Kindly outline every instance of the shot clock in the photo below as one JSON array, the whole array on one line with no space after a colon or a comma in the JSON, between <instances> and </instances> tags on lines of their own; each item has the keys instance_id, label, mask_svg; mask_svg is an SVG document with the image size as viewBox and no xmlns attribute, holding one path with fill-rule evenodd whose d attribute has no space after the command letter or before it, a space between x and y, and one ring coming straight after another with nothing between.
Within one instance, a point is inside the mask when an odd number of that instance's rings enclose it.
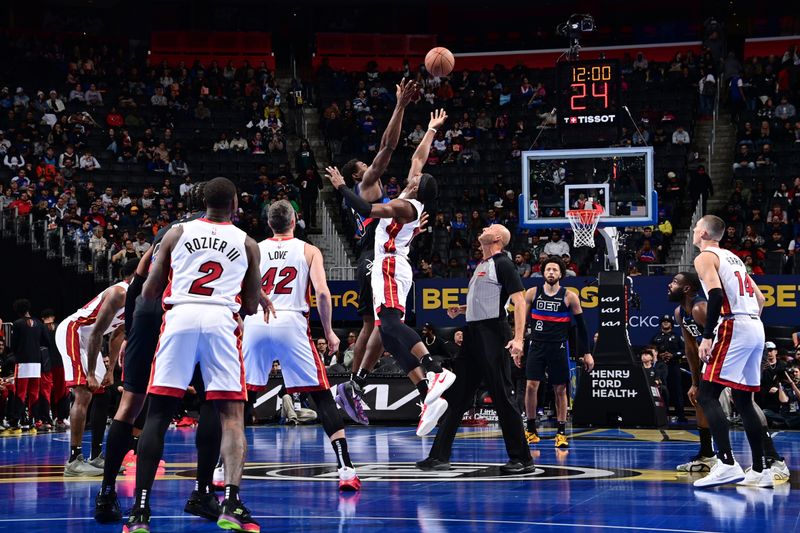
<instances>
[{"instance_id":1,"label":"shot clock","mask_svg":"<svg viewBox=\"0 0 800 533\"><path fill-rule=\"evenodd\" d=\"M568 146L607 146L617 141L622 120L620 97L620 68L617 60L582 60L558 63L556 67L557 85L557 119L558 129L562 142Z\"/></svg>"}]
</instances>

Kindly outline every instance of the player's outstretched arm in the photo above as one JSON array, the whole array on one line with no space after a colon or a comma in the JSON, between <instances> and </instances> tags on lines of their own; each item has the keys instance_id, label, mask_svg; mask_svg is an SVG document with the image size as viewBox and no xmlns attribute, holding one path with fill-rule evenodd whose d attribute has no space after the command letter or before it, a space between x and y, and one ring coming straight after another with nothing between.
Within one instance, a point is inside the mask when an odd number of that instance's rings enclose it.
<instances>
[{"instance_id":1,"label":"player's outstretched arm","mask_svg":"<svg viewBox=\"0 0 800 533\"><path fill-rule=\"evenodd\" d=\"M347 187L343 177L336 167L326 167L326 175L333 185L343 196L347 204L357 213L365 217L384 218L394 218L403 223L410 222L416 218L416 211L412 204L406 200L398 199L393 200L387 203L371 204L362 198L349 188Z\"/></svg>"},{"instance_id":2,"label":"player's outstretched arm","mask_svg":"<svg viewBox=\"0 0 800 533\"><path fill-rule=\"evenodd\" d=\"M324 261L320 250L314 246L306 244L305 249L306 259L309 265L309 276L315 291L316 296L317 308L321 323L329 349L333 352L338 351L340 340L333 330L332 325L332 301L330 291L327 282L324 266Z\"/></svg>"},{"instance_id":3,"label":"player's outstretched arm","mask_svg":"<svg viewBox=\"0 0 800 533\"><path fill-rule=\"evenodd\" d=\"M396 87L397 102L392 115L381 139L379 150L374 159L364 174L360 186L360 193L364 198L378 200L380 193L376 194L371 189L380 187L379 180L386 170L399 141L405 108L411 101L416 91L416 85L413 81L403 79Z\"/></svg>"},{"instance_id":4,"label":"player's outstretched arm","mask_svg":"<svg viewBox=\"0 0 800 533\"><path fill-rule=\"evenodd\" d=\"M248 267L242 284L241 295L241 302L240 315L245 316L252 315L257 311L261 293L260 255L260 251L255 240L247 236L245 243L245 248L248 261Z\"/></svg>"},{"instance_id":5,"label":"player's outstretched arm","mask_svg":"<svg viewBox=\"0 0 800 533\"><path fill-rule=\"evenodd\" d=\"M420 174L428 158L431 145L437 132L444 124L447 118L447 115L444 109L439 109L431 113L431 117L429 122L428 129L425 135L412 156L411 160L411 164L408 176L409 179Z\"/></svg>"},{"instance_id":6,"label":"player's outstretched arm","mask_svg":"<svg viewBox=\"0 0 800 533\"><path fill-rule=\"evenodd\" d=\"M159 251L148 274L142 290L142 295L145 299L153 301L161 299L164 290L167 284L171 260L171 253L183 233L183 229L181 225L177 225L169 230L161 241Z\"/></svg>"},{"instance_id":7,"label":"player's outstretched arm","mask_svg":"<svg viewBox=\"0 0 800 533\"><path fill-rule=\"evenodd\" d=\"M89 389L93 391L102 385L97 382L95 375L97 363L97 357L101 349L104 333L111 324L118 311L124 307L125 297L125 290L120 287L112 287L103 295L96 321L92 328L89 338L87 353L87 385ZM113 377L113 365L110 364L103 382L104 384L107 379L109 371Z\"/></svg>"},{"instance_id":8,"label":"player's outstretched arm","mask_svg":"<svg viewBox=\"0 0 800 533\"><path fill-rule=\"evenodd\" d=\"M698 349L699 359L705 362L709 361L714 335L714 330L719 320L721 312L723 300L722 287L718 272L719 264L717 256L711 253L701 253L694 259L694 265L700 279L706 288L708 297L706 322L704 327L703 338Z\"/></svg>"}]
</instances>

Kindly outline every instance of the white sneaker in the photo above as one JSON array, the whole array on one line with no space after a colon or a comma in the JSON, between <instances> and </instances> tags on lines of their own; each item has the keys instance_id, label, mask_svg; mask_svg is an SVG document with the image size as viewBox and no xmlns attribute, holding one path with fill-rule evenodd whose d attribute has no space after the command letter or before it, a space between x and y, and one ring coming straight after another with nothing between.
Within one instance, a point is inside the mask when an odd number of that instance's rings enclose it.
<instances>
[{"instance_id":1,"label":"white sneaker","mask_svg":"<svg viewBox=\"0 0 800 533\"><path fill-rule=\"evenodd\" d=\"M765 469L761 472L755 472L752 468L748 468L745 472L745 478L741 481L737 482L737 485L750 487L769 488L774 487L774 483L772 471L769 469Z\"/></svg>"},{"instance_id":2,"label":"white sneaker","mask_svg":"<svg viewBox=\"0 0 800 533\"><path fill-rule=\"evenodd\" d=\"M731 483L736 483L745 479L745 474L740 465L736 462L732 465L728 465L719 460L711 469L708 475L700 479L694 481L693 486L699 488L711 487Z\"/></svg>"},{"instance_id":3,"label":"white sneaker","mask_svg":"<svg viewBox=\"0 0 800 533\"><path fill-rule=\"evenodd\" d=\"M420 419L416 433L420 437L428 435L436 426L438 421L448 408L448 403L444 398L439 398L430 405L423 404Z\"/></svg>"},{"instance_id":4,"label":"white sneaker","mask_svg":"<svg viewBox=\"0 0 800 533\"><path fill-rule=\"evenodd\" d=\"M225 476L224 465L215 468L213 475L212 482L213 486L220 488L224 487L225 483Z\"/></svg>"},{"instance_id":5,"label":"white sneaker","mask_svg":"<svg viewBox=\"0 0 800 533\"><path fill-rule=\"evenodd\" d=\"M779 461L775 460L771 465L770 470L772 473L774 481L786 481L790 479L790 471L787 466L785 461Z\"/></svg>"},{"instance_id":6,"label":"white sneaker","mask_svg":"<svg viewBox=\"0 0 800 533\"><path fill-rule=\"evenodd\" d=\"M695 473L700 472L709 472L718 461L717 456L705 457L698 454L698 455L692 458L689 462L677 465L676 470L679 472Z\"/></svg>"},{"instance_id":7,"label":"white sneaker","mask_svg":"<svg viewBox=\"0 0 800 533\"><path fill-rule=\"evenodd\" d=\"M440 398L443 393L452 385L456 378L456 375L452 372L446 369L442 369L442 372L438 373L428 372L426 376L429 388L424 401L425 405L430 405Z\"/></svg>"}]
</instances>

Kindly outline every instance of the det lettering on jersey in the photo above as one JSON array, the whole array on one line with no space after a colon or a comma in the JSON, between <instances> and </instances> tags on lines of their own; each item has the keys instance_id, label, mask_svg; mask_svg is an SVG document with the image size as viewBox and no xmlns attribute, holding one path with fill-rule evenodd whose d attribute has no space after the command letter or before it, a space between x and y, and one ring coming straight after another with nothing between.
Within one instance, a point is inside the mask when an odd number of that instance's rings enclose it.
<instances>
[{"instance_id":1,"label":"det lettering on jersey","mask_svg":"<svg viewBox=\"0 0 800 533\"><path fill-rule=\"evenodd\" d=\"M232 249L225 253L228 243L224 240L218 237L195 237L185 241L184 246L189 254L190 254L203 250L211 249L222 253L232 262L241 257L241 253L237 249Z\"/></svg>"},{"instance_id":2,"label":"det lettering on jersey","mask_svg":"<svg viewBox=\"0 0 800 533\"><path fill-rule=\"evenodd\" d=\"M560 301L544 300L537 300L536 305L536 310L542 310L546 311L555 312L559 311L561 303Z\"/></svg>"}]
</instances>

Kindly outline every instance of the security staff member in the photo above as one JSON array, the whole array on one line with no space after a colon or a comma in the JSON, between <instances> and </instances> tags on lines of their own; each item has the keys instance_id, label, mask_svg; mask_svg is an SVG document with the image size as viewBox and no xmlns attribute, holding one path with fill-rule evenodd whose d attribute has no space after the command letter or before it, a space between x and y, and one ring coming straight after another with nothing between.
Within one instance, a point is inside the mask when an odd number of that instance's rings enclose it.
<instances>
[{"instance_id":1,"label":"security staff member","mask_svg":"<svg viewBox=\"0 0 800 533\"><path fill-rule=\"evenodd\" d=\"M651 341L652 345L656 346L658 353L658 359L666 363L668 371L667 383L670 399L676 416L679 422L687 422L684 411L684 394L681 384L681 375L680 362L683 356L683 343L681 337L674 332L672 319L671 315L664 315L661 320L659 333L655 335Z\"/></svg>"},{"instance_id":2,"label":"security staff member","mask_svg":"<svg viewBox=\"0 0 800 533\"><path fill-rule=\"evenodd\" d=\"M522 355L525 323L525 309L524 290L521 279L512 261L503 251L511 239L509 231L501 224L493 224L483 230L478 239L483 253L483 260L476 269L470 281L467 296L467 305L448 308L448 314L452 319L465 312L467 325L465 329L461 356L454 360L454 371L457 377L452 386L442 395L449 403L428 458L416 464L421 470L448 470L453 441L464 414L471 406L474 395L482 379L486 383L497 413L510 462L500 467L501 472L510 474L534 472L534 463L524 435L521 413L516 401L511 398L510 360L508 352L515 356ZM514 332L513 339L506 317L505 305L509 297L514 305Z\"/></svg>"}]
</instances>

